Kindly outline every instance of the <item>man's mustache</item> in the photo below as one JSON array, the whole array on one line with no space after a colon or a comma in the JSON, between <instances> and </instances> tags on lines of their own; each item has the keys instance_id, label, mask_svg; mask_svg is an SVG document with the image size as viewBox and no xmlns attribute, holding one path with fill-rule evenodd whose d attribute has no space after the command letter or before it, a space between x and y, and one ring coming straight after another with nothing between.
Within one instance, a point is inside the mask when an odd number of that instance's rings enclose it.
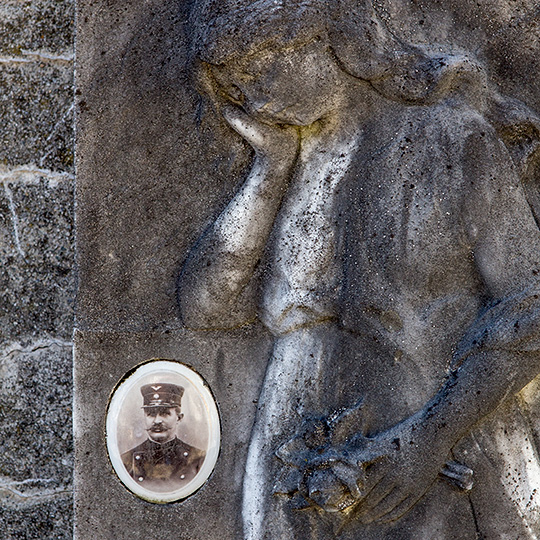
<instances>
[{"instance_id":1,"label":"man's mustache","mask_svg":"<svg viewBox=\"0 0 540 540\"><path fill-rule=\"evenodd\" d=\"M167 431L167 430L164 426L160 425L155 425L148 428L145 430L148 432L160 432Z\"/></svg>"}]
</instances>

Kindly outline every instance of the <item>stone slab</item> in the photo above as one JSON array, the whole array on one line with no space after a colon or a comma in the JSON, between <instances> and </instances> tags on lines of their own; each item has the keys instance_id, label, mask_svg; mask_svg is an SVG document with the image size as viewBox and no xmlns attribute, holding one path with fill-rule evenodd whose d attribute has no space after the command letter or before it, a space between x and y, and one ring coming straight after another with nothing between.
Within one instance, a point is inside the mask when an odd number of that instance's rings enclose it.
<instances>
[{"instance_id":1,"label":"stone slab","mask_svg":"<svg viewBox=\"0 0 540 540\"><path fill-rule=\"evenodd\" d=\"M217 530L221 539L233 540L239 537L241 528L238 511L248 439L254 416L270 340L252 328L238 331L224 338L211 333L204 335L189 332L127 333L77 332L75 336L76 356L79 362L75 375L75 440L77 468L75 474L75 537L79 540L89 540L93 538L125 538L143 540L159 531L159 536L185 540L205 540L214 537ZM174 359L185 362L203 376L214 394L220 412L222 435L221 454L215 469L209 480L198 492L182 502L163 505L149 503L136 497L121 484L113 470L107 455L104 432L107 406L114 387L133 366L151 358Z\"/></svg>"},{"instance_id":2,"label":"stone slab","mask_svg":"<svg viewBox=\"0 0 540 540\"><path fill-rule=\"evenodd\" d=\"M56 540L72 538L72 481L73 459L72 430L72 352L71 343L51 340L44 340L25 346L13 344L0 350L0 527L2 538L6 540Z\"/></svg>"},{"instance_id":3,"label":"stone slab","mask_svg":"<svg viewBox=\"0 0 540 540\"><path fill-rule=\"evenodd\" d=\"M71 419L72 407L71 356L71 343L44 340L25 347L13 346L3 349L0 359L0 483L0 491L6 482L13 482L18 492L30 494L35 491L56 491L69 488L71 484L72 466L72 430Z\"/></svg>"},{"instance_id":4,"label":"stone slab","mask_svg":"<svg viewBox=\"0 0 540 540\"><path fill-rule=\"evenodd\" d=\"M73 62L74 2L70 0L3 0L0 4L0 116L2 121L0 152L0 386L0 538L7 540L66 540L72 538L73 503L72 494L73 447L72 442L72 358L71 341L73 321L74 272L73 267L73 176L65 171L73 172Z\"/></svg>"},{"instance_id":5,"label":"stone slab","mask_svg":"<svg viewBox=\"0 0 540 540\"><path fill-rule=\"evenodd\" d=\"M0 319L1 323L0 340L4 342L36 338L45 334L59 339L70 340L72 332L75 280L73 268L73 189L72 180L63 176L21 171L6 176L0 191L0 249L4 263L0 271Z\"/></svg>"},{"instance_id":6,"label":"stone slab","mask_svg":"<svg viewBox=\"0 0 540 540\"><path fill-rule=\"evenodd\" d=\"M96 3L80 5L80 53L78 57L78 146L79 150L77 194L79 258L78 326L82 329L145 329L180 326L176 301L176 280L182 261L198 234L219 210L224 196L231 193L249 162L249 152L239 138L226 141L213 132L208 119L215 121L215 113L207 111L201 125L197 127L197 98L185 70L184 5L171 3L165 6L153 0L143 8L133 1L104 11ZM205 155L202 161L193 157Z\"/></svg>"},{"instance_id":7,"label":"stone slab","mask_svg":"<svg viewBox=\"0 0 540 540\"><path fill-rule=\"evenodd\" d=\"M39 167L62 171L73 171L73 135L72 131L73 69L71 62L56 62L47 60L43 62L10 60L0 64L0 117L3 127L0 137L0 164L10 168L22 165L33 164Z\"/></svg>"}]
</instances>

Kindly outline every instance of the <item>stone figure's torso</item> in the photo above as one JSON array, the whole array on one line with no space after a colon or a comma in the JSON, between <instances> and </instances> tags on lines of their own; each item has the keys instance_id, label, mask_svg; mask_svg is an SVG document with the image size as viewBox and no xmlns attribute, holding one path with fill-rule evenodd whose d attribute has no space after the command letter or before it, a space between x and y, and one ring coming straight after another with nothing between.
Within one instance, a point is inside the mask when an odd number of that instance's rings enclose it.
<instances>
[{"instance_id":1,"label":"stone figure's torso","mask_svg":"<svg viewBox=\"0 0 540 540\"><path fill-rule=\"evenodd\" d=\"M426 107L389 106L386 117L348 141L349 156L337 152L337 174L328 174L318 167L312 184L292 185L275 224L269 244L265 279L262 286L261 319L277 337L260 400L259 420L252 439L252 465L260 470L260 455L268 455L270 479L262 475L244 495L246 501L255 496L250 489L263 489L280 472L272 452L295 433L302 415L327 415L364 399L365 429L368 436L390 427L422 408L443 384L463 336L490 302L490 296L475 264L472 240L475 230L473 201L483 201L478 216L489 204L500 177L513 189L521 189L509 155L489 124L465 104L457 101ZM440 479L411 514L395 526L353 526L343 538L387 539L436 537L442 540L475 538L477 533L470 500ZM473 436L462 441L456 451L459 460L476 470L478 486L472 500L481 509L483 493L500 493L497 501L510 533L533 539L507 486L508 465L496 455L497 429L487 422L478 435L483 441L482 451ZM506 413L516 426L515 445L524 447L530 433L510 404ZM251 539L265 538L263 517L253 517ZM477 160L468 146L478 137L487 153L486 160ZM312 538L328 538L330 518L312 529ZM492 458L490 467L480 464L487 454ZM516 447L516 463L526 459ZM540 471L535 464L531 477ZM315 236L312 226L323 232ZM284 521L283 538L288 538Z\"/></svg>"},{"instance_id":2,"label":"stone figure's torso","mask_svg":"<svg viewBox=\"0 0 540 540\"><path fill-rule=\"evenodd\" d=\"M406 383L411 391L392 396L394 414L405 416L421 406L437 390L446 374L461 337L476 318L487 294L476 269L468 234L464 205L473 179L465 176L466 142L470 134L483 130L502 150L502 145L479 115L461 103L447 103L434 107L395 107L402 112L392 120L367 127L329 154L333 160L326 169L312 166L313 176L307 183L300 174L291 186L276 221L270 242L266 276L262 287L261 317L272 332L279 336L299 328L311 326L331 320L343 330L340 347L350 350L345 358L329 362L334 377L345 364L348 377L361 377L361 385L367 388L384 372L389 386ZM386 420L391 423L400 419L394 415ZM379 420L381 428L385 423L384 414ZM395 111L389 106L389 118Z\"/></svg>"}]
</instances>

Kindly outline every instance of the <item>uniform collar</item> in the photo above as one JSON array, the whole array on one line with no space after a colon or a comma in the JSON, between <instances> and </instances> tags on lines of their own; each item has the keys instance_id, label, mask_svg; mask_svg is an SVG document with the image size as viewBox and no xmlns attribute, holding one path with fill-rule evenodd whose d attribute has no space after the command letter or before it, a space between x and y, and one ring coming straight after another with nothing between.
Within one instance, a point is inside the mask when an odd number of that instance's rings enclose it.
<instances>
[{"instance_id":1,"label":"uniform collar","mask_svg":"<svg viewBox=\"0 0 540 540\"><path fill-rule=\"evenodd\" d=\"M179 439L175 436L173 439L164 443L160 443L152 440L149 438L147 442L151 451L160 451L165 452L170 449L174 448L178 443Z\"/></svg>"}]
</instances>

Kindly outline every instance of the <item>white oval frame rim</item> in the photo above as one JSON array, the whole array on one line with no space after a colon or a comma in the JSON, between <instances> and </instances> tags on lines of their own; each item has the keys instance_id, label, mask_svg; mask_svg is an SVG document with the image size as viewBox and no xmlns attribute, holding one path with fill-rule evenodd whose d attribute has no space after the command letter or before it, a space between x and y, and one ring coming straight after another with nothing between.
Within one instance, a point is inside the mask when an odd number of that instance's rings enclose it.
<instances>
[{"instance_id":1,"label":"white oval frame rim","mask_svg":"<svg viewBox=\"0 0 540 540\"><path fill-rule=\"evenodd\" d=\"M188 497L198 490L208 479L214 469L220 452L221 432L219 414L217 405L208 385L201 376L190 367L176 360L152 359L134 369L132 373L118 383L113 391L108 407L106 419L106 441L109 458L116 474L124 486L130 491L144 500L155 503L169 503L179 501ZM117 427L120 410L127 396L139 382L142 378L155 372L179 375L189 381L198 392L207 412L208 428L208 445L205 458L200 470L194 478L184 486L174 491L160 493L147 489L135 481L127 471L122 461L118 443Z\"/></svg>"}]
</instances>

